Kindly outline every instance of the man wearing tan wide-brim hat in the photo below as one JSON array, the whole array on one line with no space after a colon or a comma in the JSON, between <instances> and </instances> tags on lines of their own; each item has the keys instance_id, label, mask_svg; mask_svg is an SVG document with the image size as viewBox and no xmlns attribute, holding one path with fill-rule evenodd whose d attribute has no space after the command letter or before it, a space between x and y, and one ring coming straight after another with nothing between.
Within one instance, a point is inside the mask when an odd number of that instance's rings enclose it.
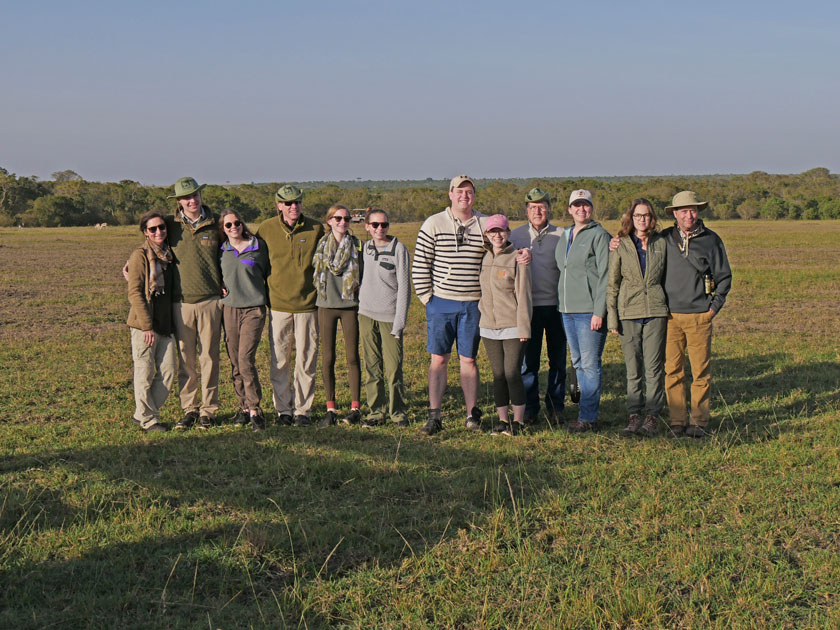
<instances>
[{"instance_id":1,"label":"man wearing tan wide-brim hat","mask_svg":"<svg viewBox=\"0 0 840 630\"><path fill-rule=\"evenodd\" d=\"M667 328L665 362L665 387L669 410L671 435L678 437L683 435L700 438L707 434L710 417L710 373L712 329L712 320L723 306L731 286L731 271L723 242L717 234L706 227L699 215L709 204L700 200L694 191L681 191L674 196L671 204L664 209L675 218L675 224L661 232L667 244L665 283L664 287L670 311ZM686 355L691 364L692 372L690 414L687 408L685 363Z\"/></svg>"}]
</instances>

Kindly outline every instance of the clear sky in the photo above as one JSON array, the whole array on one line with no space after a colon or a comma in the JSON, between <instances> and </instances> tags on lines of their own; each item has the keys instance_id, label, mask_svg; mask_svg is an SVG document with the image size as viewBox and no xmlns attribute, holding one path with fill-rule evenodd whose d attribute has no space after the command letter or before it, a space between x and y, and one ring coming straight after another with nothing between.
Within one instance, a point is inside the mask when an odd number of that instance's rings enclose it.
<instances>
[{"instance_id":1,"label":"clear sky","mask_svg":"<svg viewBox=\"0 0 840 630\"><path fill-rule=\"evenodd\" d=\"M187 173L209 183L298 180L447 178L464 171L475 177L512 177L744 173L756 170L791 174L819 166L840 171L840 2L707 1L471 2L448 1L162 2L28 1L4 2L0 27L3 90L0 99L0 165L13 173L48 178L54 170L73 169L88 180L134 179L147 184L170 184Z\"/></svg>"}]
</instances>

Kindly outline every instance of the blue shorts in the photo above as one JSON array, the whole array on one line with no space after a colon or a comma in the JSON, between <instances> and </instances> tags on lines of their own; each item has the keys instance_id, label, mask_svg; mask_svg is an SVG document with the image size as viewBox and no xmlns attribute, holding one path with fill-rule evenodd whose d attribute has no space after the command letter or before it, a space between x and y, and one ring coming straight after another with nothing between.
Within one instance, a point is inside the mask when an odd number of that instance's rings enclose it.
<instances>
[{"instance_id":1,"label":"blue shorts","mask_svg":"<svg viewBox=\"0 0 840 630\"><path fill-rule=\"evenodd\" d=\"M427 351L431 354L446 355L451 353L453 342L457 341L457 351L459 355L469 358L476 358L480 339L479 328L480 314L477 301L462 302L433 296L426 305L427 331Z\"/></svg>"}]
</instances>

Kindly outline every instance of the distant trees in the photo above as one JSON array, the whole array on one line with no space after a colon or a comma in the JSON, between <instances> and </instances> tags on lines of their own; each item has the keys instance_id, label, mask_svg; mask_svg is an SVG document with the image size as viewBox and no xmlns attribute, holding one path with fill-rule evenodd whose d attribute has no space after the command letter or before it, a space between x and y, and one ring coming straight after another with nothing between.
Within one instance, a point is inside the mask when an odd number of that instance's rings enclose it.
<instances>
[{"instance_id":1,"label":"distant trees","mask_svg":"<svg viewBox=\"0 0 840 630\"><path fill-rule=\"evenodd\" d=\"M593 192L597 219L615 219L626 209L634 197L645 196L661 212L678 190L691 189L710 202L709 216L720 219L840 219L839 178L820 166L797 175L772 175L762 171L741 175L697 177L568 178L477 180L478 191L476 208L486 213L501 212L512 218L524 218L524 196L531 187L538 186L549 192L552 198L555 221L563 223L568 196L573 189L586 188ZM132 180L105 183L84 181L74 170L52 172L52 180L43 182L34 177L19 177L0 167L0 227L19 224L44 226L83 225L105 222L113 224L132 224L147 210L155 209L168 213L175 209L174 201L165 197L172 191L169 187L144 186ZM341 202L352 209L373 206L387 209L393 221L421 220L448 205L447 180L428 179L417 181L382 181L312 182L299 184L305 191L304 206L306 214L321 219L332 204ZM217 211L225 207L236 208L247 221L257 221L276 215L274 196L278 183L232 185L208 185L203 194L205 203Z\"/></svg>"}]
</instances>

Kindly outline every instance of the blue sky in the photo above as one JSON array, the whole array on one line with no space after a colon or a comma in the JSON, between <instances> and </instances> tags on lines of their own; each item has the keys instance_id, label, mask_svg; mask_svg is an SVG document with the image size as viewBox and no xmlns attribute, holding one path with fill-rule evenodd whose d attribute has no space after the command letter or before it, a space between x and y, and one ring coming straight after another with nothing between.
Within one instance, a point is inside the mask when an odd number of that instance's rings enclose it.
<instances>
[{"instance_id":1,"label":"blue sky","mask_svg":"<svg viewBox=\"0 0 840 630\"><path fill-rule=\"evenodd\" d=\"M819 166L840 171L840 35L840 4L824 2L585 2L273 2L33 2L4 7L0 33L4 88L0 104L0 166L18 174L48 178L54 170L73 169L89 180L133 179L149 184L169 184L186 173L210 183L295 180L447 178L462 171L480 177L742 173L757 170L792 173Z\"/></svg>"}]
</instances>

